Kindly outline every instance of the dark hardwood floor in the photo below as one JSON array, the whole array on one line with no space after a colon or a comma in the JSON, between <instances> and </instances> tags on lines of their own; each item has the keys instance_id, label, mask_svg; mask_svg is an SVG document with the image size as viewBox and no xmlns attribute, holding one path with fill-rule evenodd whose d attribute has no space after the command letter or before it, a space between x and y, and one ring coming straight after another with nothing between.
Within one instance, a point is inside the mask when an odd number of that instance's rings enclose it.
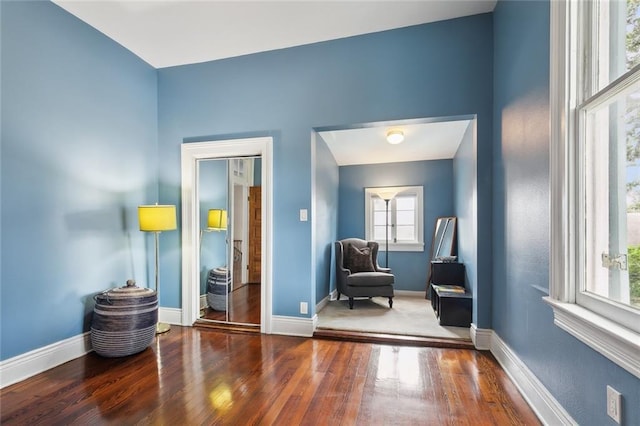
<instances>
[{"instance_id":1,"label":"dark hardwood floor","mask_svg":"<svg viewBox=\"0 0 640 426\"><path fill-rule=\"evenodd\" d=\"M539 421L490 353L473 350L398 346L269 335L233 333L186 327L173 326L170 332L159 336L151 347L138 354L122 358L104 358L92 353L0 390L0 424L5 425L125 425L142 424L213 425L400 425L539 425Z\"/></svg>"}]
</instances>

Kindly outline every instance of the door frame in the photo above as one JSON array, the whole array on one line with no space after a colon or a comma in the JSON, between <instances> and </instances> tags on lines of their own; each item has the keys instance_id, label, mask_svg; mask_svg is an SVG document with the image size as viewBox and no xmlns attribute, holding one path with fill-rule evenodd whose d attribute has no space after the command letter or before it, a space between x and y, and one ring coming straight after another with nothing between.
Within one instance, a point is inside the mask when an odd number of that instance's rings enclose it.
<instances>
[{"instance_id":1,"label":"door frame","mask_svg":"<svg viewBox=\"0 0 640 426\"><path fill-rule=\"evenodd\" d=\"M192 326L198 318L199 304L200 260L198 246L200 215L198 204L198 160L221 159L246 156L260 156L262 160L262 228L261 315L260 332L266 334L271 334L272 324L272 216L273 137L248 138L186 143L181 144L182 202L182 325Z\"/></svg>"}]
</instances>

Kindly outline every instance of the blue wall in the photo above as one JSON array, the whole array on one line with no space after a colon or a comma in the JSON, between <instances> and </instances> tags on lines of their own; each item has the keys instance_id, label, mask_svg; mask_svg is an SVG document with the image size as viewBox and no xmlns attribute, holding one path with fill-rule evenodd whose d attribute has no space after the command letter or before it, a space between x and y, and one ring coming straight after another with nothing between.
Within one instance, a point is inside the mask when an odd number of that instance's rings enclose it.
<instances>
[{"instance_id":1,"label":"blue wall","mask_svg":"<svg viewBox=\"0 0 640 426\"><path fill-rule=\"evenodd\" d=\"M454 194L454 214L457 218L458 261L465 264L466 284L474 296L473 303L473 323L490 323L490 310L479 311L478 307L482 300L490 300L490 294L479 294L478 290L477 265L477 185L476 148L474 138L475 121L472 121L466 131L453 160Z\"/></svg>"},{"instance_id":2,"label":"blue wall","mask_svg":"<svg viewBox=\"0 0 640 426\"><path fill-rule=\"evenodd\" d=\"M430 251L436 218L440 216L452 216L454 211L453 194L453 160L448 160L409 162L366 165L343 166L339 167L338 239L354 237L365 238L365 187L400 186L423 186L424 216L424 236L425 250L420 252L389 251L389 264L395 276L395 288L399 290L426 291L426 285ZM379 254L378 258L379 264L384 265L384 254Z\"/></svg>"},{"instance_id":3,"label":"blue wall","mask_svg":"<svg viewBox=\"0 0 640 426\"><path fill-rule=\"evenodd\" d=\"M315 256L314 260L315 270L315 305L335 289L335 266L332 255L333 249L333 244L337 239L339 192L339 168L333 156L325 142L320 135L316 134L315 153L315 179L314 183L315 193L314 223L315 239Z\"/></svg>"},{"instance_id":4,"label":"blue wall","mask_svg":"<svg viewBox=\"0 0 640 426\"><path fill-rule=\"evenodd\" d=\"M614 423L606 414L606 384L611 385L624 395L623 412L624 425L640 425L640 381L553 324L552 310L541 299L548 293L549 279L549 113L549 3L540 1L524 2L499 2L494 14L495 47L494 166L494 235L493 255L494 281L492 317L494 330L518 355L580 425L605 425Z\"/></svg>"},{"instance_id":5,"label":"blue wall","mask_svg":"<svg viewBox=\"0 0 640 426\"><path fill-rule=\"evenodd\" d=\"M299 247L311 247L311 228L314 218L307 222L298 221L298 210L311 207L311 129L398 119L478 114L478 173L484 177L479 183L479 219L490 224L492 93L492 14L469 17L211 62L159 70L159 114L160 196L163 203L180 204L180 169L179 146L184 139L206 136L260 134L274 136L274 217L273 314L298 316L299 301L312 301L316 290L314 279L316 264L309 251ZM179 233L173 233L163 245L163 278L168 288L163 290L168 306L180 307L180 248ZM484 286L490 286L490 226L485 226L486 238L478 238L482 251L487 257L478 275Z\"/></svg>"},{"instance_id":6,"label":"blue wall","mask_svg":"<svg viewBox=\"0 0 640 426\"><path fill-rule=\"evenodd\" d=\"M153 266L153 239L138 230L137 205L156 201L157 174L157 86L156 71L127 50L50 2L3 2L1 6L2 120L1 197L2 259L1 282L1 359L6 359L88 331L93 302L92 295L107 288L123 285L128 278L135 278L142 287L148 283L148 272Z\"/></svg>"}]
</instances>

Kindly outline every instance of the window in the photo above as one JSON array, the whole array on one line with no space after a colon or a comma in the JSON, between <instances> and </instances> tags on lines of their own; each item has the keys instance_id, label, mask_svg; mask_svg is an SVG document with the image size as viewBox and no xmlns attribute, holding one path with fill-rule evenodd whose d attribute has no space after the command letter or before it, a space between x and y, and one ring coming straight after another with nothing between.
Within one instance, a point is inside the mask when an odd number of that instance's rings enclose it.
<instances>
[{"instance_id":1,"label":"window","mask_svg":"<svg viewBox=\"0 0 640 426\"><path fill-rule=\"evenodd\" d=\"M586 2L560 1L551 3L551 115L552 119L551 162L551 281L549 303L553 306L556 324L640 378L640 64L640 3L635 0Z\"/></svg>"},{"instance_id":2,"label":"window","mask_svg":"<svg viewBox=\"0 0 640 426\"><path fill-rule=\"evenodd\" d=\"M384 251L388 240L389 251L424 251L423 214L423 186L406 186L403 187L365 188L365 239L377 241L380 245L380 250ZM387 202L381 197L390 198L387 210Z\"/></svg>"}]
</instances>

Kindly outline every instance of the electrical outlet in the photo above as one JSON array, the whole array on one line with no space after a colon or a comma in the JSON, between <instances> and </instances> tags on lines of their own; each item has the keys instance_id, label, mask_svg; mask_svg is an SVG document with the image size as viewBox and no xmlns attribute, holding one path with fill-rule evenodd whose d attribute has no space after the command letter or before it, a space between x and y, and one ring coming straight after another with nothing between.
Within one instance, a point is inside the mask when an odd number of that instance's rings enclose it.
<instances>
[{"instance_id":1,"label":"electrical outlet","mask_svg":"<svg viewBox=\"0 0 640 426\"><path fill-rule=\"evenodd\" d=\"M608 416L615 420L619 425L621 422L621 394L610 386L607 385L607 412Z\"/></svg>"},{"instance_id":2,"label":"electrical outlet","mask_svg":"<svg viewBox=\"0 0 640 426\"><path fill-rule=\"evenodd\" d=\"M306 302L300 302L300 314L308 314L308 303Z\"/></svg>"}]
</instances>

